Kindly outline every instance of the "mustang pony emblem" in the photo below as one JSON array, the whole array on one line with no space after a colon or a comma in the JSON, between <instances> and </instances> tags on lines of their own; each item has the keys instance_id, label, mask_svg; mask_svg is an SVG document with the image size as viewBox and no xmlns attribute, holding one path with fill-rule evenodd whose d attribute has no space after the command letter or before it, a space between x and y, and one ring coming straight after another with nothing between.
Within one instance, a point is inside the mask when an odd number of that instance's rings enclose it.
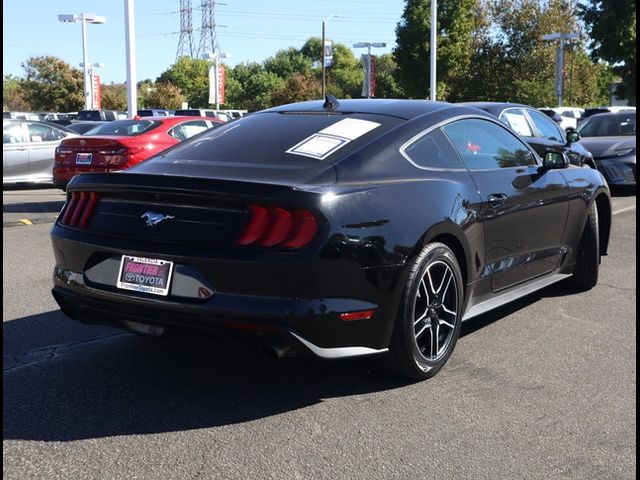
<instances>
[{"instance_id":1,"label":"mustang pony emblem","mask_svg":"<svg viewBox=\"0 0 640 480\"><path fill-rule=\"evenodd\" d=\"M163 214L151 211L147 211L139 218L146 218L146 225L150 227L154 226L165 220L176 218L171 215L163 215Z\"/></svg>"}]
</instances>

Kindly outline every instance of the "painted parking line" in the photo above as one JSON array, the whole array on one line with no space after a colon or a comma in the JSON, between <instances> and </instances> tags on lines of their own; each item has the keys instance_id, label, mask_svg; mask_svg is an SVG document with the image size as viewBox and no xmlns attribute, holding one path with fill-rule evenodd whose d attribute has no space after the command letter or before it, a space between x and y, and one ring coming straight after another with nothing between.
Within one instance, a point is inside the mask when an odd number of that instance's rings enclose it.
<instances>
[{"instance_id":1,"label":"painted parking line","mask_svg":"<svg viewBox=\"0 0 640 480\"><path fill-rule=\"evenodd\" d=\"M637 207L634 205L629 207L628 207L617 210L612 213L612 215L616 215L628 211L635 209Z\"/></svg>"}]
</instances>

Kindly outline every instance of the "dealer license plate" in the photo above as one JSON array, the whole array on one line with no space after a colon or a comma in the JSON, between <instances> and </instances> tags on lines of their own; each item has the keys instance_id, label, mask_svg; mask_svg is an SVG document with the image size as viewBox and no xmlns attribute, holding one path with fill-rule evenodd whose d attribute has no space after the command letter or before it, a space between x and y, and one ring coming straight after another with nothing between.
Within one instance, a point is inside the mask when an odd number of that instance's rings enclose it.
<instances>
[{"instance_id":1,"label":"dealer license plate","mask_svg":"<svg viewBox=\"0 0 640 480\"><path fill-rule=\"evenodd\" d=\"M76 156L76 164L91 164L92 162L92 153L77 153Z\"/></svg>"},{"instance_id":2,"label":"dealer license plate","mask_svg":"<svg viewBox=\"0 0 640 480\"><path fill-rule=\"evenodd\" d=\"M117 282L117 287L123 289L130 290L164 296L168 295L173 269L173 262L165 260L147 258L123 255L121 261Z\"/></svg>"}]
</instances>

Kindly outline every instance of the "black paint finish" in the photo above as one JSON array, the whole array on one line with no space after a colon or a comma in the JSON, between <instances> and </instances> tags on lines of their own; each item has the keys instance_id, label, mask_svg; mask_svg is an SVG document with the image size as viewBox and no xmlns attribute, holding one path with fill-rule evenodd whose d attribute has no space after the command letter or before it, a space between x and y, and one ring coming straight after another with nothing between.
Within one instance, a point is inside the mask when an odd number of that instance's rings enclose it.
<instances>
[{"instance_id":1,"label":"black paint finish","mask_svg":"<svg viewBox=\"0 0 640 480\"><path fill-rule=\"evenodd\" d=\"M101 198L85 230L56 223L51 232L56 264L53 294L64 312L72 318L130 328L128 321L177 329L246 329L268 344L292 343L292 351L303 351L291 332L322 348L351 347L387 349L411 263L426 243L437 241L447 244L455 253L464 277L466 307L501 290L553 273L572 273L578 243L592 202L609 206L609 191L598 171L570 166L561 170L544 169L540 158L510 130L491 115L471 107L423 101L341 100L339 108L327 114L320 102L308 102L259 112L195 137L121 174L89 174L76 176L68 185L68 194L79 191L97 191ZM535 156L535 165L484 170L419 168L404 155L404 150L424 134L464 118L476 118L505 130ZM235 241L248 223L251 204L313 212L319 227L313 242L300 249L235 245ZM117 268L122 254L170 260L177 266L169 296L164 297L116 289ZM363 120L380 124L321 161L285 152L306 138L344 119ZM150 228L140 217L148 210L176 217ZM342 321L339 313L370 310L375 312L368 320ZM610 223L610 211L603 207L601 221ZM450 146L441 145L448 155L457 155ZM601 231L606 251L607 228ZM447 138L437 134L438 143ZM463 165L458 158L452 165Z\"/></svg>"}]
</instances>

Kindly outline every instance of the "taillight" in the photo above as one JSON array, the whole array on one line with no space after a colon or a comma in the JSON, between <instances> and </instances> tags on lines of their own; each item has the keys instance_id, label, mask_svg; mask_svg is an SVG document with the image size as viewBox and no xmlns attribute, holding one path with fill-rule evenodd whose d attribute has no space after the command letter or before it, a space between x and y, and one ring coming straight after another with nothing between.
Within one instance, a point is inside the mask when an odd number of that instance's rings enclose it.
<instances>
[{"instance_id":1,"label":"taillight","mask_svg":"<svg viewBox=\"0 0 640 480\"><path fill-rule=\"evenodd\" d=\"M62 218L58 223L65 225L82 228L86 228L91 218L99 199L99 195L95 192L85 192L72 192L63 214Z\"/></svg>"},{"instance_id":2,"label":"taillight","mask_svg":"<svg viewBox=\"0 0 640 480\"><path fill-rule=\"evenodd\" d=\"M304 210L291 211L278 207L267 208L259 205L250 205L251 218L236 243L245 246L254 244L265 247L271 247L300 248L309 244L314 238L318 228L317 221L311 212Z\"/></svg>"}]
</instances>

